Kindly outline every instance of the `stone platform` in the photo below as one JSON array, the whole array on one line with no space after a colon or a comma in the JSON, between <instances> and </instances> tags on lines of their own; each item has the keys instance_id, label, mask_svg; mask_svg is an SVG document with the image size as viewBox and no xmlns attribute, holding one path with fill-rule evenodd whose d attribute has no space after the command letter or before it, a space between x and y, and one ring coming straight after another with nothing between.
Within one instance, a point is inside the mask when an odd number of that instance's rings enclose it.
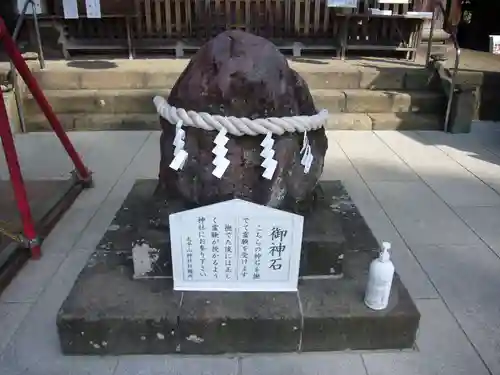
<instances>
[{"instance_id":1,"label":"stone platform","mask_svg":"<svg viewBox=\"0 0 500 375\"><path fill-rule=\"evenodd\" d=\"M175 199L161 200L153 198L157 180L141 180L136 183L95 252L89 260L59 312L57 322L62 351L66 354L93 354L98 355L182 353L187 354L323 351L354 349L395 349L412 347L418 327L420 316L404 285L396 274L389 308L384 311L375 313L364 306L363 299L368 267L378 248L376 240L340 182L322 182L316 208L305 216L299 289L298 293L224 292L176 292L172 288L169 234L167 214L187 209ZM137 247L147 247L151 253L151 268L144 274L134 276L132 254Z\"/></svg>"}]
</instances>

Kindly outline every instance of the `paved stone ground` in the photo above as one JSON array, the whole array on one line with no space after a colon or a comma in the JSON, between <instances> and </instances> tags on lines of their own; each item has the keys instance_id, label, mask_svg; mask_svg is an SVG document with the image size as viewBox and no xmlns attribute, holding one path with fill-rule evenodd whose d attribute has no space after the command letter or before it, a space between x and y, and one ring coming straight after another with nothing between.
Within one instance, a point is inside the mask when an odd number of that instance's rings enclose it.
<instances>
[{"instance_id":1,"label":"paved stone ground","mask_svg":"<svg viewBox=\"0 0 500 375\"><path fill-rule=\"evenodd\" d=\"M29 263L0 298L0 374L59 375L153 374L214 375L237 374L282 375L355 375L418 374L467 375L500 374L500 131L487 124L480 124L469 135L451 135L429 132L331 132L324 178L342 180L379 240L393 241L393 256L396 266L423 315L415 351L391 352L353 352L292 355L258 355L235 357L126 356L122 357L64 357L60 355L55 324L56 313L78 274L109 224L136 179L156 177L159 160L159 132L99 132L70 134L74 143L95 173L96 187L83 193L44 243L44 258ZM69 172L70 165L57 141L51 134L41 133L17 136L25 176L32 178L61 178ZM7 178L4 162L0 159L0 178Z\"/></svg>"}]
</instances>

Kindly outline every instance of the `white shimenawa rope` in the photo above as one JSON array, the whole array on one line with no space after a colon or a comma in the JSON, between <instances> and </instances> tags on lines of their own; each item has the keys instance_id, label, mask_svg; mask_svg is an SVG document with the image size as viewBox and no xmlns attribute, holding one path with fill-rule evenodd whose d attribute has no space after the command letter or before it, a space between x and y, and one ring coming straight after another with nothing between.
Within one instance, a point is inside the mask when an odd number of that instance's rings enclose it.
<instances>
[{"instance_id":1,"label":"white shimenawa rope","mask_svg":"<svg viewBox=\"0 0 500 375\"><path fill-rule=\"evenodd\" d=\"M174 125L183 120L183 125L195 127L207 130L220 130L224 128L231 134L236 136L266 134L270 132L276 134L281 135L286 132L304 132L318 129L324 126L328 118L328 110L322 110L317 114L310 116L303 116L283 117L279 118L273 117L268 118L250 119L245 117L239 118L231 116L229 117L217 115L212 115L205 112L187 111L183 109L172 106L161 96L155 96L153 100L159 115Z\"/></svg>"}]
</instances>

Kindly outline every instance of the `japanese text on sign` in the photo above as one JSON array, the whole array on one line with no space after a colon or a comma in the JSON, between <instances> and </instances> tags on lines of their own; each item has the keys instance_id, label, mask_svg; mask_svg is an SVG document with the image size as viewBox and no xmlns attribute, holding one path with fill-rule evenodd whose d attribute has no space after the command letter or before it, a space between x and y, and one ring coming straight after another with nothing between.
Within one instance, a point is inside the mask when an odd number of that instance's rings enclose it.
<instances>
[{"instance_id":1,"label":"japanese text on sign","mask_svg":"<svg viewBox=\"0 0 500 375\"><path fill-rule=\"evenodd\" d=\"M170 223L174 284L175 290L252 290L261 291L296 290L302 238L303 217L236 199L234 200L177 213L170 216Z\"/></svg>"}]
</instances>

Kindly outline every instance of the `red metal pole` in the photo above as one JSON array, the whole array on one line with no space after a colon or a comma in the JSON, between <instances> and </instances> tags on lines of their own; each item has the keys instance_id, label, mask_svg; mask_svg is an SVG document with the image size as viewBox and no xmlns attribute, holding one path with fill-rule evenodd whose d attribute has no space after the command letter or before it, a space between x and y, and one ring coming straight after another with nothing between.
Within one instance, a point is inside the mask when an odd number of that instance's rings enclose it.
<instances>
[{"instance_id":1,"label":"red metal pole","mask_svg":"<svg viewBox=\"0 0 500 375\"><path fill-rule=\"evenodd\" d=\"M41 254L40 242L35 229L34 224L22 175L10 125L2 94L0 102L0 135L6 160L8 167L16 201L21 217L24 230L24 235L30 248L32 258L39 259Z\"/></svg>"},{"instance_id":2,"label":"red metal pole","mask_svg":"<svg viewBox=\"0 0 500 375\"><path fill-rule=\"evenodd\" d=\"M80 157L73 146L60 122L34 77L12 38L9 34L2 18L0 16L0 37L6 52L17 70L21 76L49 122L52 128L60 140L63 146L73 162L79 177L82 181L89 182L91 178L90 172L88 171Z\"/></svg>"}]
</instances>

